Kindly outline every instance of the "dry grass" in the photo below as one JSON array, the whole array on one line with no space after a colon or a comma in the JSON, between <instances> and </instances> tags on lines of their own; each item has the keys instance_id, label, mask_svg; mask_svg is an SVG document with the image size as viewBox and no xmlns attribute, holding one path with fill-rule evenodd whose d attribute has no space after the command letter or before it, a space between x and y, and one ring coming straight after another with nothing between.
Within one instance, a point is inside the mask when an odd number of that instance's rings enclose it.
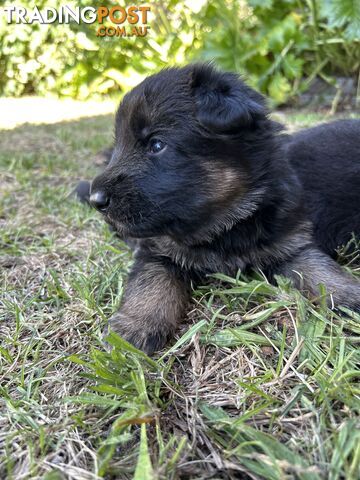
<instances>
[{"instance_id":1,"label":"dry grass","mask_svg":"<svg viewBox=\"0 0 360 480\"><path fill-rule=\"evenodd\" d=\"M110 354L102 349L100 337L106 319L119 305L123 282L132 259L128 249L111 234L96 213L67 196L78 178L91 178L96 170L92 160L96 152L111 142L112 117L103 116L47 126L23 126L0 133L0 161L2 166L0 216L1 279L0 328L0 477L12 479L61 479L135 478L228 479L245 478L358 479L360 452L358 367L359 315L350 319L310 303L284 281L277 287L271 286L259 275L230 279L219 275L207 286L194 291L193 309L178 333L176 343L151 361L115 336L108 340L114 347ZM342 257L342 261L353 274L360 276L356 258ZM294 126L321 120L304 114L292 119Z\"/></svg>"}]
</instances>

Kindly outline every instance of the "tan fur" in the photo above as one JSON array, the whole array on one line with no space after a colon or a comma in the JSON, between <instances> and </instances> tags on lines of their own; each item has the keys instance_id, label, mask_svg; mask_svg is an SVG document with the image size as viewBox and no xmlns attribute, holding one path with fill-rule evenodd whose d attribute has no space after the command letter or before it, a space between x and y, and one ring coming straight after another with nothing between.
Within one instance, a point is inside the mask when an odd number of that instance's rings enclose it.
<instances>
[{"instance_id":1,"label":"tan fur","mask_svg":"<svg viewBox=\"0 0 360 480\"><path fill-rule=\"evenodd\" d=\"M333 260L328 256L314 247L305 249L284 266L281 273L292 279L298 288L313 296L318 297L320 292L319 287L321 284L325 286L327 294L327 301L330 307L338 305L348 306L354 309L354 301L360 298L360 282L356 282L354 278L348 274Z\"/></svg>"},{"instance_id":2,"label":"tan fur","mask_svg":"<svg viewBox=\"0 0 360 480\"><path fill-rule=\"evenodd\" d=\"M247 181L246 180L245 175L240 175L239 172L229 167L220 166L211 162L205 166L207 174L207 184L209 187L209 195L214 199L214 203L219 204L234 199L234 195L239 198L243 196L247 190L246 185Z\"/></svg>"},{"instance_id":3,"label":"tan fur","mask_svg":"<svg viewBox=\"0 0 360 480\"><path fill-rule=\"evenodd\" d=\"M186 286L160 263L154 261L144 264L139 272L129 280L126 290L121 311L115 314L110 320L110 327L119 334L146 351L151 352L174 330L178 321L182 318L189 299L189 294Z\"/></svg>"}]
</instances>

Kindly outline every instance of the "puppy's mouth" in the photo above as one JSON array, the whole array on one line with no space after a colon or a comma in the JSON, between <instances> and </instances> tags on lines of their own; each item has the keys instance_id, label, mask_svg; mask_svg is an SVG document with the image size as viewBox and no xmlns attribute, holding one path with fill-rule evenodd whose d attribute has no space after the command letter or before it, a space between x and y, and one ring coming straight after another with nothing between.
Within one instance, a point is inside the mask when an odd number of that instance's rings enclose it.
<instances>
[{"instance_id":1,"label":"puppy's mouth","mask_svg":"<svg viewBox=\"0 0 360 480\"><path fill-rule=\"evenodd\" d=\"M103 211L102 214L105 221L107 223L117 230L122 231L131 228L131 226L135 223L132 221L124 215L123 217L116 216L116 217L109 211Z\"/></svg>"},{"instance_id":2,"label":"puppy's mouth","mask_svg":"<svg viewBox=\"0 0 360 480\"><path fill-rule=\"evenodd\" d=\"M135 209L131 207L133 201L129 198L123 198L119 199L113 196L108 202L104 208L96 208L102 215L105 221L114 227L121 229L129 228L134 225L141 223L142 219L142 215L139 209ZM139 199L135 199L135 201L139 202Z\"/></svg>"},{"instance_id":3,"label":"puppy's mouth","mask_svg":"<svg viewBox=\"0 0 360 480\"><path fill-rule=\"evenodd\" d=\"M129 237L136 238L146 238L153 237L157 233L155 228L152 224L151 219L151 215L147 214L146 216L142 215L138 212L134 215L130 215L129 211L121 216L117 214L116 217L111 211L103 212L104 220L114 229L121 238Z\"/></svg>"}]
</instances>

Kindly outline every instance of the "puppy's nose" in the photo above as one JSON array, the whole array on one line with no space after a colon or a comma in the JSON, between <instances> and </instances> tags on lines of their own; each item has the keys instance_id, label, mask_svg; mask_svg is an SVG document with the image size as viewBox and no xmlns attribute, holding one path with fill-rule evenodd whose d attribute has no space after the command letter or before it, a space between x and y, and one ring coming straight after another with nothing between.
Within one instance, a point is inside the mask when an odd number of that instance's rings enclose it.
<instances>
[{"instance_id":1,"label":"puppy's nose","mask_svg":"<svg viewBox=\"0 0 360 480\"><path fill-rule=\"evenodd\" d=\"M107 208L110 202L110 199L104 191L99 190L92 193L91 192L90 198L90 202L93 207L102 212L104 212Z\"/></svg>"}]
</instances>

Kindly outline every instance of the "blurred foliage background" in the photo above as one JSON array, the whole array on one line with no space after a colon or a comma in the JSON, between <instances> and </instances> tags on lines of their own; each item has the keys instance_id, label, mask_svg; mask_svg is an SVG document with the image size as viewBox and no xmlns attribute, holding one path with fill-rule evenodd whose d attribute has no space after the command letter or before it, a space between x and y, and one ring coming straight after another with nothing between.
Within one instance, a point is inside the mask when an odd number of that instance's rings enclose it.
<instances>
[{"instance_id":1,"label":"blurred foliage background","mask_svg":"<svg viewBox=\"0 0 360 480\"><path fill-rule=\"evenodd\" d=\"M149 18L150 32L146 38L96 37L97 24L43 25L36 24L28 25L7 24L3 13L0 20L0 95L17 96L30 94L68 96L79 99L120 95L147 75L167 66L178 65L197 60L213 60L221 67L242 73L252 85L271 97L274 104L282 104L305 92L313 80L319 77L335 87L339 77L352 77L359 90L360 46L360 0L177 0L137 2L121 2L101 0L55 1L24 1L16 3L32 10L35 4L41 9L46 6L58 7L62 5L85 6L146 4L151 6L152 13ZM3 1L2 6L12 5L14 2Z\"/></svg>"}]
</instances>

